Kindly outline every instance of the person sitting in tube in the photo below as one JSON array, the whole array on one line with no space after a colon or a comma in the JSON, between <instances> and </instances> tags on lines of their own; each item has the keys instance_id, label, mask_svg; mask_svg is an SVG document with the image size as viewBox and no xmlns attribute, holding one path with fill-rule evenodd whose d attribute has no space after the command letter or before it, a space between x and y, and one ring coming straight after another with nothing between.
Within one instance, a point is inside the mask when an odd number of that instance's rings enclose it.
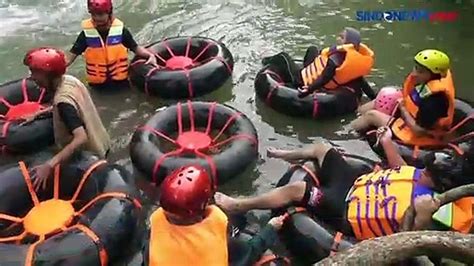
<instances>
[{"instance_id":1,"label":"person sitting in tube","mask_svg":"<svg viewBox=\"0 0 474 266\"><path fill-rule=\"evenodd\" d=\"M150 228L149 239L143 250L144 265L228 265L232 258L232 247L238 246L234 239L229 239L230 229L227 216L218 206L209 203L214 194L215 186L209 174L203 167L196 165L189 165L178 169L165 178L161 186L160 207L150 215ZM247 242L240 243L239 250L245 250L239 254L239 261L244 261L245 265L251 265L256 262L267 249L273 244L277 237L276 230L280 229L283 223L283 216L272 218L260 233Z\"/></svg>"},{"instance_id":2,"label":"person sitting in tube","mask_svg":"<svg viewBox=\"0 0 474 266\"><path fill-rule=\"evenodd\" d=\"M350 124L355 131L363 131L373 127L389 125L392 116L396 115L396 119L391 127L394 135L405 144L420 146L441 145L450 137L446 134L452 126L455 107L455 91L454 84L450 70L450 61L448 56L439 50L427 49L416 54L414 58L415 64L413 69L406 79L401 93L393 92L393 88L388 91L381 90L376 100L368 103L358 108L361 115ZM384 104L377 103L384 100L390 108L384 108ZM394 113L398 105L399 116ZM398 104L390 104L398 100Z\"/></svg>"},{"instance_id":3,"label":"person sitting in tube","mask_svg":"<svg viewBox=\"0 0 474 266\"><path fill-rule=\"evenodd\" d=\"M138 45L130 32L119 19L113 16L113 11L112 0L88 0L87 5L91 18L82 21L82 30L70 51L68 61L68 66L72 64L78 56L84 53L86 67L87 81L92 88L104 88L108 87L113 88L119 87L123 88L129 86L128 79L128 50L131 50L139 56L147 59L146 64L157 66L155 55L143 47Z\"/></svg>"},{"instance_id":4,"label":"person sitting in tube","mask_svg":"<svg viewBox=\"0 0 474 266\"><path fill-rule=\"evenodd\" d=\"M374 52L366 45L361 42L361 36L358 30L347 26L337 37L337 45L332 46L318 51L318 47L310 46L307 50L303 61L303 69L297 67L292 58L287 53L283 52L273 56L262 59L262 65L270 65L280 70L284 73L289 72L294 86L298 88L299 92L298 96L302 98L322 89L329 90L333 90L342 86L346 86L356 90L360 95L363 91L370 99L374 99L376 95L364 77L369 74L374 63Z\"/></svg>"},{"instance_id":5,"label":"person sitting in tube","mask_svg":"<svg viewBox=\"0 0 474 266\"><path fill-rule=\"evenodd\" d=\"M26 66L28 66L31 73L31 78L41 87L54 94L52 107L54 134L55 142L61 150L51 159L45 163L35 167L34 179L33 182L35 189L45 188L48 180L52 173L55 166L67 160L78 151L83 150L89 151L102 158L105 158L110 147L110 138L101 120L96 108L86 87L80 80L70 75L66 75L66 58L62 50L46 47L42 47L33 49L27 52L23 61ZM51 110L51 108L39 112L32 116L26 123L33 120L43 113Z\"/></svg>"},{"instance_id":6,"label":"person sitting in tube","mask_svg":"<svg viewBox=\"0 0 474 266\"><path fill-rule=\"evenodd\" d=\"M319 180L318 188L310 178L303 181L297 181L278 188L259 196L247 198L233 198L221 193L215 195L216 204L228 212L244 212L254 209L278 209L296 205L305 208L324 223L332 225L334 230L360 240L396 233L407 209L413 203L416 213L414 230L433 228L444 230L450 229L467 233L472 225L472 207L471 198L465 198L441 207L453 212L440 210L440 202L433 196L452 188L474 182L474 175L472 167L474 160L473 155L451 157L449 153L430 153L425 162L426 168L418 169L407 165L400 155L391 139L391 131L386 127L382 127L377 132L387 157L390 168L385 170L375 170L359 177L354 175L353 168L338 151L322 143L318 143L302 149L293 151L285 150L269 149L268 156L289 161L304 160L313 162L315 169L320 169L315 174ZM358 206L369 206L365 203L380 201L383 200L386 204L376 204L378 208L358 208ZM369 187L375 187L366 192ZM389 216L384 215L388 212Z\"/></svg>"}]
</instances>

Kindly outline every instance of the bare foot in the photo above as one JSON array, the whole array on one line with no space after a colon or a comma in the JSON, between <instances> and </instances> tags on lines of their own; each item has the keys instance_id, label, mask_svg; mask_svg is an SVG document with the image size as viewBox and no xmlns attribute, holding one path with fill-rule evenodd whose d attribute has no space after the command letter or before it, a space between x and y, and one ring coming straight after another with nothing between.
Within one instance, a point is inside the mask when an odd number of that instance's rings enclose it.
<instances>
[{"instance_id":1,"label":"bare foot","mask_svg":"<svg viewBox=\"0 0 474 266\"><path fill-rule=\"evenodd\" d=\"M225 211L233 213L239 212L238 206L239 208L238 199L233 198L222 193L218 192L216 192L214 196L214 198L216 205L217 205Z\"/></svg>"},{"instance_id":2,"label":"bare foot","mask_svg":"<svg viewBox=\"0 0 474 266\"><path fill-rule=\"evenodd\" d=\"M291 151L281 149L273 148L275 147L271 147L267 149L267 157L272 158L279 158L284 159L283 157Z\"/></svg>"}]
</instances>

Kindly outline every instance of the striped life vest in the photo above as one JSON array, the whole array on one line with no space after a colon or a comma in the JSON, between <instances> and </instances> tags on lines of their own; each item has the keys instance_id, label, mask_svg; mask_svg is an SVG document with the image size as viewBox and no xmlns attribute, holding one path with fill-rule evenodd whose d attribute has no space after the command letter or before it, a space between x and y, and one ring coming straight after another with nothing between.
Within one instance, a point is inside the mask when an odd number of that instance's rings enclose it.
<instances>
[{"instance_id":1,"label":"striped life vest","mask_svg":"<svg viewBox=\"0 0 474 266\"><path fill-rule=\"evenodd\" d=\"M120 19L114 18L107 38L105 44L95 26L90 18L82 22L82 27L86 37L87 47L84 54L86 63L87 81L91 84L102 84L108 80L114 80L119 81L128 79L128 50L122 43L122 37L124 26Z\"/></svg>"}]
</instances>

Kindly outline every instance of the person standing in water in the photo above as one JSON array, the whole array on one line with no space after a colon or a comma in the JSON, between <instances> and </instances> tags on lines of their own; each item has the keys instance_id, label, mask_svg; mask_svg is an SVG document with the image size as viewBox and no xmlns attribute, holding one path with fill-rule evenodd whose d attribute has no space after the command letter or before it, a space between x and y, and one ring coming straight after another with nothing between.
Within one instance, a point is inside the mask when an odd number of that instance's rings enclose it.
<instances>
[{"instance_id":1,"label":"person standing in water","mask_svg":"<svg viewBox=\"0 0 474 266\"><path fill-rule=\"evenodd\" d=\"M337 37L337 45L326 48L319 51L317 47L311 46L308 48L303 61L303 69L297 67L292 58L287 53L283 52L273 56L265 58L261 61L265 65L270 65L278 69L283 73L289 72L293 85L299 89L299 97L303 98L311 94L316 91L323 89L330 91L345 86L355 90L360 94L364 92L370 99L374 99L376 95L370 86L365 80L364 76L370 73L374 62L374 52L366 45L361 42L361 37L359 31L350 27L346 27Z\"/></svg>"},{"instance_id":2,"label":"person standing in water","mask_svg":"<svg viewBox=\"0 0 474 266\"><path fill-rule=\"evenodd\" d=\"M79 35L70 51L68 62L68 66L72 64L78 56L84 53L86 67L87 81L91 87L95 88L116 87L128 87L128 50L131 50L139 56L147 59L146 64L157 65L156 59L153 53L141 46L137 44L129 30L124 26L123 22L113 16L113 11L112 0L88 0L87 5L91 18L84 20L81 25L83 30Z\"/></svg>"},{"instance_id":3,"label":"person standing in water","mask_svg":"<svg viewBox=\"0 0 474 266\"><path fill-rule=\"evenodd\" d=\"M45 188L48 179L51 175L55 166L67 160L78 151L83 150L89 151L102 158L105 158L110 148L110 138L102 122L86 86L78 79L70 75L65 74L67 66L65 54L62 51L54 48L46 47L31 49L24 57L24 64L29 67L31 74L31 78L41 87L54 94L52 112L53 110L53 122L55 142L61 150L52 158L45 163L35 168L35 177L33 181L35 188ZM33 119L45 111L41 111L29 119Z\"/></svg>"}]
</instances>

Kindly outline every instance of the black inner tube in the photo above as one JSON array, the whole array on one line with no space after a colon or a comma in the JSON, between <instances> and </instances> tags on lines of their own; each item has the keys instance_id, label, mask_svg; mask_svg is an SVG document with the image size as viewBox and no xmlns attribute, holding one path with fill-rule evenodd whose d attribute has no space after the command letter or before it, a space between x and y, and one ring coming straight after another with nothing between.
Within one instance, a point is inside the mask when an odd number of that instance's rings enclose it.
<instances>
[{"instance_id":1,"label":"black inner tube","mask_svg":"<svg viewBox=\"0 0 474 266\"><path fill-rule=\"evenodd\" d=\"M255 80L255 88L257 96L268 105L280 112L294 116L309 116L315 118L328 118L353 112L357 109L361 95L360 88L353 88L346 86L342 86L335 90L324 90L313 94L304 98L299 98L297 88L291 83L291 79L287 73L281 73L268 65L261 69L258 73Z\"/></svg>"},{"instance_id":2,"label":"black inner tube","mask_svg":"<svg viewBox=\"0 0 474 266\"><path fill-rule=\"evenodd\" d=\"M24 121L21 116L35 113L40 110L41 106L45 106L51 102L53 95L43 88L41 88L30 78L20 80L16 80L0 85L0 148L2 152L17 153L30 153L46 147L54 143L54 137L51 113L47 113L26 124L22 124Z\"/></svg>"},{"instance_id":3,"label":"black inner tube","mask_svg":"<svg viewBox=\"0 0 474 266\"><path fill-rule=\"evenodd\" d=\"M139 249L144 225L144 219L141 209L141 205L137 199L138 193L133 186L134 179L122 168L117 165L109 165L93 156L76 156L73 161L58 168L58 178L50 178L46 189L35 193L27 183L33 180L26 167L22 162L16 167L1 173L0 178L3 184L0 188L2 199L0 203L0 238L3 238L0 244L0 261L9 261L26 262L77 265L96 265L109 262L114 263L121 262L132 256ZM62 224L61 215L70 211L72 216L63 222L69 221L60 228L53 227L51 232L38 229L58 222ZM58 205L45 206L52 203L70 204L72 209L57 209ZM21 245L15 244L15 238L10 245L5 237L18 236L18 240ZM16 217L24 217L21 221L15 222L4 214ZM50 213L48 224L42 220ZM32 222L32 215L38 219ZM37 223L35 227L31 222Z\"/></svg>"},{"instance_id":4,"label":"black inner tube","mask_svg":"<svg viewBox=\"0 0 474 266\"><path fill-rule=\"evenodd\" d=\"M192 102L188 101L187 104L178 104L161 111L148 121L146 125L138 129L132 138L131 147L131 155L132 161L137 168L146 174L153 182L158 183L172 171L184 165L191 164L199 164L207 168L209 172L218 177L218 183L222 183L235 176L256 159L258 140L256 130L250 121L241 113L230 107L214 103L198 102ZM177 139L171 138L177 134ZM164 145L165 142L172 145Z\"/></svg>"},{"instance_id":5,"label":"black inner tube","mask_svg":"<svg viewBox=\"0 0 474 266\"><path fill-rule=\"evenodd\" d=\"M158 68L143 64L146 60L135 57L132 61L130 69L130 79L132 83L141 88L148 94L154 94L166 98L190 98L202 95L210 92L222 86L227 79L231 76L233 69L233 57L224 44L209 38L199 37L175 37L151 44L146 48L153 52L157 58Z\"/></svg>"}]
</instances>

